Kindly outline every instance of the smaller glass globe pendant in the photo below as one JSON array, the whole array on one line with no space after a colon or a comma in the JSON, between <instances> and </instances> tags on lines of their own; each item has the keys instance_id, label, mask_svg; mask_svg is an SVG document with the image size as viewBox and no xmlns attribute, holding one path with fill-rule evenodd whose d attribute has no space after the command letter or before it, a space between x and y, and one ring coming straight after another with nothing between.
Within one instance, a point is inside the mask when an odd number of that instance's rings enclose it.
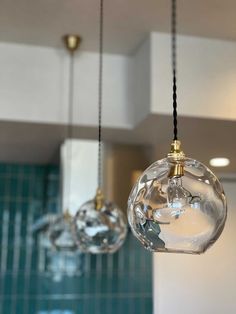
<instances>
[{"instance_id":1,"label":"smaller glass globe pendant","mask_svg":"<svg viewBox=\"0 0 236 314\"><path fill-rule=\"evenodd\" d=\"M74 221L74 229L77 241L77 244L81 251L97 254L102 253L112 253L118 250L122 246L127 234L127 224L124 215L117 205L111 202L106 201L100 189L98 189L94 199L90 200L82 205L76 214Z\"/></svg>"},{"instance_id":2,"label":"smaller glass globe pendant","mask_svg":"<svg viewBox=\"0 0 236 314\"><path fill-rule=\"evenodd\" d=\"M48 236L53 247L58 251L62 252L66 252L68 256L71 255L67 252L79 250L77 246L72 229L72 225L73 219L68 209L61 213L52 224L50 224L48 232ZM63 36L63 41L66 49L69 54L70 60L69 67L68 96L68 118L67 133L66 135L68 139L72 139L73 135L73 115L74 111L73 100L74 74L74 53L78 50L81 40L80 36L70 34ZM66 157L69 161L68 174L68 187L67 193L70 194L71 176L71 171L72 155L71 142L67 147L66 153Z\"/></svg>"},{"instance_id":3,"label":"smaller glass globe pendant","mask_svg":"<svg viewBox=\"0 0 236 314\"><path fill-rule=\"evenodd\" d=\"M193 159L186 157L180 148L180 141L174 140L171 146L171 151L166 158L156 161L148 168L143 173L134 186L130 194L128 202L128 219L133 233L146 248L155 252L171 252L197 254L203 253L218 239L224 227L227 214L226 198L222 187L216 176L203 164Z\"/></svg>"},{"instance_id":4,"label":"smaller glass globe pendant","mask_svg":"<svg viewBox=\"0 0 236 314\"><path fill-rule=\"evenodd\" d=\"M67 210L66 212L59 216L54 223L51 224L48 231L48 235L51 243L54 248L58 251L75 251L78 249L74 235L72 229L72 225L73 219L69 212Z\"/></svg>"}]
</instances>

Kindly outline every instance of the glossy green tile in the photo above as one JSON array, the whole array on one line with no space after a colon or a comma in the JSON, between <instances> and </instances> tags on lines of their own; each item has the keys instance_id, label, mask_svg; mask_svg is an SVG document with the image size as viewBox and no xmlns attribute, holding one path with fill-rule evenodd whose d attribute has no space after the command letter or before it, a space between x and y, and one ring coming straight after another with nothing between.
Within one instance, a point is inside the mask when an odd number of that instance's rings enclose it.
<instances>
[{"instance_id":1,"label":"glossy green tile","mask_svg":"<svg viewBox=\"0 0 236 314\"><path fill-rule=\"evenodd\" d=\"M36 238L29 243L29 227L28 223L30 215L36 220L45 212L59 212L59 170L57 166L45 166L0 164L0 206L9 212L8 234L4 245L0 251L0 260L5 261L2 257L6 252L6 273L0 277L0 295L2 302L0 302L0 314L8 313L13 314L59 314L56 310L61 310L60 314L94 314L147 313L152 313L152 294L151 255L143 249L130 233L125 244L120 251L110 256L104 255L96 256L87 254L83 255L83 267L84 271L82 276L66 277L60 282L54 282L46 273L39 273L38 268L39 257ZM19 212L21 217L20 235L20 247L15 238L16 232L16 215L19 220ZM4 222L0 227L0 240L3 239ZM3 220L3 211L0 211L0 220ZM20 253L16 251L20 248Z\"/></svg>"}]
</instances>

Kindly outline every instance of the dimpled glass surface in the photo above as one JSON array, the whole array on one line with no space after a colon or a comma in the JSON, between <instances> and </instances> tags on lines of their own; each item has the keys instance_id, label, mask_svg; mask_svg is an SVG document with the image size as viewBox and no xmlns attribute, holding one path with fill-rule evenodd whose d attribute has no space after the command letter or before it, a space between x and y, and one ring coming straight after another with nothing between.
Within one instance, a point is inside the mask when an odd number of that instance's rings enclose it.
<instances>
[{"instance_id":1,"label":"dimpled glass surface","mask_svg":"<svg viewBox=\"0 0 236 314\"><path fill-rule=\"evenodd\" d=\"M78 211L75 217L74 222L74 229L77 240L78 248L84 252L88 252L96 254L101 253L112 253L118 250L122 245L126 237L127 231L127 226L125 217L121 210L114 203L105 201L103 207L98 210L95 208L95 204L94 200L90 200L82 205Z\"/></svg>"},{"instance_id":2,"label":"dimpled glass surface","mask_svg":"<svg viewBox=\"0 0 236 314\"><path fill-rule=\"evenodd\" d=\"M72 223L71 218L66 218L63 214L59 216L55 222L51 224L48 231L48 235L51 242L54 248L55 248L59 251L73 251L77 250L77 246L72 229Z\"/></svg>"},{"instance_id":3,"label":"dimpled glass surface","mask_svg":"<svg viewBox=\"0 0 236 314\"><path fill-rule=\"evenodd\" d=\"M155 162L143 172L131 191L128 202L128 219L133 233L148 250L159 252L173 252L197 254L203 253L207 249L217 240L223 230L227 214L227 209L225 196L221 184L215 175L203 164L195 160L188 158L182 160L184 168L184 174L181 178L169 177L170 170L173 165L173 159L167 158Z\"/></svg>"}]
</instances>

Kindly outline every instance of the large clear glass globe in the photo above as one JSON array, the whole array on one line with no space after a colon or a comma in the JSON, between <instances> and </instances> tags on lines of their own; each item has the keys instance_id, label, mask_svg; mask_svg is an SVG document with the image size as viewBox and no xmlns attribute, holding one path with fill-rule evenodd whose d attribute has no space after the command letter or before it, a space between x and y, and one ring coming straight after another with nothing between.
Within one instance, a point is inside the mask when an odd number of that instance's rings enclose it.
<instances>
[{"instance_id":1,"label":"large clear glass globe","mask_svg":"<svg viewBox=\"0 0 236 314\"><path fill-rule=\"evenodd\" d=\"M124 215L117 205L111 202L105 201L100 209L96 209L96 205L94 199L83 204L78 211L75 217L74 222L74 229L77 240L77 244L81 251L86 252L97 254L102 253L112 253L118 250L123 244L126 237L127 231L127 225L126 220Z\"/></svg>"},{"instance_id":2,"label":"large clear glass globe","mask_svg":"<svg viewBox=\"0 0 236 314\"><path fill-rule=\"evenodd\" d=\"M143 172L131 191L128 202L128 220L133 233L146 248L155 252L171 252L197 254L203 253L218 239L224 227L227 214L226 198L221 184L211 170L201 163L193 159L188 158L184 158L180 161L184 173L180 176L171 174L176 166L176 162L170 158L166 158L155 162Z\"/></svg>"}]
</instances>

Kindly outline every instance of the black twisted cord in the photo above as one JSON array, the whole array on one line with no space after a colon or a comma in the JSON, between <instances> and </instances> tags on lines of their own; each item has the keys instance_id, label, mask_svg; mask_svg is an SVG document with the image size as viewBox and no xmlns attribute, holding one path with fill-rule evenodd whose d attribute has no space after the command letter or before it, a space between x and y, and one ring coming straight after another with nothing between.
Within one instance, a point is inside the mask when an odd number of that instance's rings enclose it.
<instances>
[{"instance_id":1,"label":"black twisted cord","mask_svg":"<svg viewBox=\"0 0 236 314\"><path fill-rule=\"evenodd\" d=\"M98 88L98 187L100 188L102 184L102 110L103 90L102 91L103 83L103 15L104 11L103 6L103 0L100 0L99 17L100 18L99 25L99 67Z\"/></svg>"},{"instance_id":2,"label":"black twisted cord","mask_svg":"<svg viewBox=\"0 0 236 314\"><path fill-rule=\"evenodd\" d=\"M178 138L177 119L177 91L176 72L176 26L177 22L176 17L176 0L172 0L172 4L171 24L171 38L172 58L172 65L173 85L173 128L174 138L172 139L177 140Z\"/></svg>"}]
</instances>

